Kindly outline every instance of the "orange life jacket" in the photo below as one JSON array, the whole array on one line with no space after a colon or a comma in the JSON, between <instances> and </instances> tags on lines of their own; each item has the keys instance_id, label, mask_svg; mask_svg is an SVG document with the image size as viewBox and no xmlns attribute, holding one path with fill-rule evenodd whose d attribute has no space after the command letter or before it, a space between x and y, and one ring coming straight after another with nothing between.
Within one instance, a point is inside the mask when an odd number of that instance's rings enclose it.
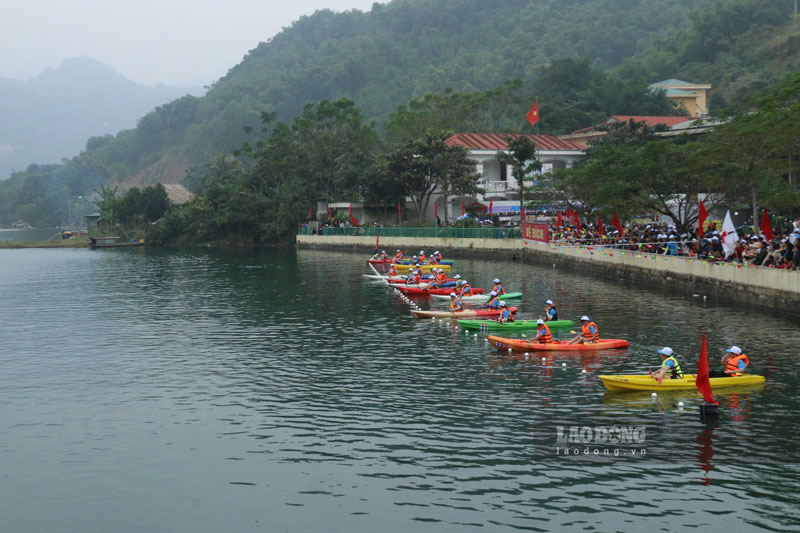
<instances>
[{"instance_id":1,"label":"orange life jacket","mask_svg":"<svg viewBox=\"0 0 800 533\"><path fill-rule=\"evenodd\" d=\"M597 342L599 339L599 330L594 322L590 322L588 325L582 326L582 330L585 340L589 342ZM595 334L591 333L590 329L593 325L595 329Z\"/></svg>"},{"instance_id":2,"label":"orange life jacket","mask_svg":"<svg viewBox=\"0 0 800 533\"><path fill-rule=\"evenodd\" d=\"M452 298L450 307L452 311L460 311L461 309L461 303L459 299L457 298Z\"/></svg>"},{"instance_id":3,"label":"orange life jacket","mask_svg":"<svg viewBox=\"0 0 800 533\"><path fill-rule=\"evenodd\" d=\"M394 265L393 264L388 273L389 276L397 276L398 272L396 266Z\"/></svg>"},{"instance_id":4,"label":"orange life jacket","mask_svg":"<svg viewBox=\"0 0 800 533\"><path fill-rule=\"evenodd\" d=\"M551 333L549 327L545 324L538 326L537 330L538 338L538 343L552 343L553 341Z\"/></svg>"},{"instance_id":5,"label":"orange life jacket","mask_svg":"<svg viewBox=\"0 0 800 533\"><path fill-rule=\"evenodd\" d=\"M513 316L509 308L505 307L507 308L504 308L501 314L499 321L502 323L510 323L514 321Z\"/></svg>"},{"instance_id":6,"label":"orange life jacket","mask_svg":"<svg viewBox=\"0 0 800 533\"><path fill-rule=\"evenodd\" d=\"M498 295L502 295L506 294L506 292L503 287L501 283L496 283L498 284L495 284L493 289Z\"/></svg>"},{"instance_id":7,"label":"orange life jacket","mask_svg":"<svg viewBox=\"0 0 800 533\"><path fill-rule=\"evenodd\" d=\"M499 300L496 295L489 300L485 306L486 308L497 309L499 306Z\"/></svg>"},{"instance_id":8,"label":"orange life jacket","mask_svg":"<svg viewBox=\"0 0 800 533\"><path fill-rule=\"evenodd\" d=\"M418 259L420 264L422 264L425 260L425 254L423 253L419 255Z\"/></svg>"},{"instance_id":9,"label":"orange life jacket","mask_svg":"<svg viewBox=\"0 0 800 533\"><path fill-rule=\"evenodd\" d=\"M462 285L461 290L461 295L473 295L471 287L468 283L466 283Z\"/></svg>"},{"instance_id":10,"label":"orange life jacket","mask_svg":"<svg viewBox=\"0 0 800 533\"><path fill-rule=\"evenodd\" d=\"M741 354L734 357L729 357L727 361L726 372L732 375L741 375L742 373L738 363L743 359L745 363L745 369L749 364L749 358L745 354Z\"/></svg>"},{"instance_id":11,"label":"orange life jacket","mask_svg":"<svg viewBox=\"0 0 800 533\"><path fill-rule=\"evenodd\" d=\"M440 272L439 274L438 272L436 279L441 283L447 282L446 281L446 275L444 272Z\"/></svg>"},{"instance_id":12,"label":"orange life jacket","mask_svg":"<svg viewBox=\"0 0 800 533\"><path fill-rule=\"evenodd\" d=\"M389 256L385 253L381 253L381 259L383 260L387 260Z\"/></svg>"},{"instance_id":13,"label":"orange life jacket","mask_svg":"<svg viewBox=\"0 0 800 533\"><path fill-rule=\"evenodd\" d=\"M438 261L436 258L436 256L432 256L429 261L429 264L434 265L438 265Z\"/></svg>"},{"instance_id":14,"label":"orange life jacket","mask_svg":"<svg viewBox=\"0 0 800 533\"><path fill-rule=\"evenodd\" d=\"M397 258L395 259L403 259L403 253L401 252L397 252L395 257Z\"/></svg>"},{"instance_id":15,"label":"orange life jacket","mask_svg":"<svg viewBox=\"0 0 800 533\"><path fill-rule=\"evenodd\" d=\"M412 283L414 284L418 284L422 282L422 280L420 274L417 272L415 272L413 277L412 279Z\"/></svg>"}]
</instances>

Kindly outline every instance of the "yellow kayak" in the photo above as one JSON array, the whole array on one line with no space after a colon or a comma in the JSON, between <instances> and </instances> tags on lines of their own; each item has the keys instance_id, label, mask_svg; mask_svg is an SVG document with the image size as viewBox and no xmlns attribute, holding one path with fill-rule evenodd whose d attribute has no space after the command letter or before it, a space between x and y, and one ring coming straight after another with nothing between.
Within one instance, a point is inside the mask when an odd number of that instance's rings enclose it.
<instances>
[{"instance_id":1,"label":"yellow kayak","mask_svg":"<svg viewBox=\"0 0 800 533\"><path fill-rule=\"evenodd\" d=\"M603 375L599 376L608 390L620 391L625 390L633 391L686 390L696 389L696 375L690 374L684 374L683 378L673 379L665 379L659 384L656 379L648 375ZM741 376L713 378L708 379L713 390L738 386L755 385L764 383L766 379L762 376L746 374Z\"/></svg>"},{"instance_id":2,"label":"yellow kayak","mask_svg":"<svg viewBox=\"0 0 800 533\"><path fill-rule=\"evenodd\" d=\"M434 268L439 268L445 271L451 270L451 265L440 264L438 265L421 265L422 271L428 272ZM412 265L405 265L397 264L396 267L398 271L406 271L416 268Z\"/></svg>"}]
</instances>

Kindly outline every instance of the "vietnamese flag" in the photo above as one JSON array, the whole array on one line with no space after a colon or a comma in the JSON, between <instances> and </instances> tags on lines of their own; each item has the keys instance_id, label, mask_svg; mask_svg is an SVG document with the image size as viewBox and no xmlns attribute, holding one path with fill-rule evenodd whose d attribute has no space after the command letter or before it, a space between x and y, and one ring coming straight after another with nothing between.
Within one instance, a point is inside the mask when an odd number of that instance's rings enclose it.
<instances>
[{"instance_id":1,"label":"vietnamese flag","mask_svg":"<svg viewBox=\"0 0 800 533\"><path fill-rule=\"evenodd\" d=\"M559 209L557 220L557 225L559 226L563 226L563 220L562 213Z\"/></svg>"},{"instance_id":2,"label":"vietnamese flag","mask_svg":"<svg viewBox=\"0 0 800 533\"><path fill-rule=\"evenodd\" d=\"M703 228L705 220L708 218L708 213L702 201L699 201L699 227L698 234L700 238L704 237L704 228Z\"/></svg>"},{"instance_id":3,"label":"vietnamese flag","mask_svg":"<svg viewBox=\"0 0 800 533\"><path fill-rule=\"evenodd\" d=\"M767 208L764 208L764 212L761 223L761 231L768 242L773 240L773 234L769 218L769 214Z\"/></svg>"},{"instance_id":4,"label":"vietnamese flag","mask_svg":"<svg viewBox=\"0 0 800 533\"><path fill-rule=\"evenodd\" d=\"M490 200L489 209L489 216L492 217L493 213L493 202L494 201Z\"/></svg>"},{"instance_id":5,"label":"vietnamese flag","mask_svg":"<svg viewBox=\"0 0 800 533\"><path fill-rule=\"evenodd\" d=\"M401 214L401 205L399 201L397 205L397 211L398 221L399 223L402 219Z\"/></svg>"},{"instance_id":6,"label":"vietnamese flag","mask_svg":"<svg viewBox=\"0 0 800 533\"><path fill-rule=\"evenodd\" d=\"M464 216L465 212L465 203L463 199L462 198L461 211L461 216Z\"/></svg>"},{"instance_id":7,"label":"vietnamese flag","mask_svg":"<svg viewBox=\"0 0 800 533\"><path fill-rule=\"evenodd\" d=\"M709 372L707 356L707 349L705 333L702 338L702 344L701 353L697 365L696 386L703 396L706 402L718 405L718 403L714 399L709 380Z\"/></svg>"},{"instance_id":8,"label":"vietnamese flag","mask_svg":"<svg viewBox=\"0 0 800 533\"><path fill-rule=\"evenodd\" d=\"M618 216L616 212L615 211L612 221L612 223L619 233L621 237L622 235L622 227Z\"/></svg>"},{"instance_id":9,"label":"vietnamese flag","mask_svg":"<svg viewBox=\"0 0 800 533\"><path fill-rule=\"evenodd\" d=\"M529 111L526 115L526 118L532 126L536 124L540 118L538 108L538 100Z\"/></svg>"},{"instance_id":10,"label":"vietnamese flag","mask_svg":"<svg viewBox=\"0 0 800 533\"><path fill-rule=\"evenodd\" d=\"M331 206L332 205L328 204L328 210L329 220L333 219L332 218L332 211Z\"/></svg>"},{"instance_id":11,"label":"vietnamese flag","mask_svg":"<svg viewBox=\"0 0 800 533\"><path fill-rule=\"evenodd\" d=\"M602 220L598 214L598 224L597 222L598 230L599 234L602 235L604 234L604 228Z\"/></svg>"}]
</instances>

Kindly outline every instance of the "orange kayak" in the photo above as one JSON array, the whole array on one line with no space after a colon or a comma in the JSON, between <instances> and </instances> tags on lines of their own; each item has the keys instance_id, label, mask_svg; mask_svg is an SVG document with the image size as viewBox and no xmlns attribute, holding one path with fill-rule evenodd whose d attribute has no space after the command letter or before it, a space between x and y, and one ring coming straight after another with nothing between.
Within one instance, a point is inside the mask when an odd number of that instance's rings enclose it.
<instances>
[{"instance_id":1,"label":"orange kayak","mask_svg":"<svg viewBox=\"0 0 800 533\"><path fill-rule=\"evenodd\" d=\"M595 343L591 344L568 344L564 342L556 341L547 344L532 342L529 340L523 339L507 338L489 335L487 338L489 343L500 349L511 349L515 351L588 351L615 348L620 348L629 346L629 341L622 339L602 339Z\"/></svg>"}]
</instances>

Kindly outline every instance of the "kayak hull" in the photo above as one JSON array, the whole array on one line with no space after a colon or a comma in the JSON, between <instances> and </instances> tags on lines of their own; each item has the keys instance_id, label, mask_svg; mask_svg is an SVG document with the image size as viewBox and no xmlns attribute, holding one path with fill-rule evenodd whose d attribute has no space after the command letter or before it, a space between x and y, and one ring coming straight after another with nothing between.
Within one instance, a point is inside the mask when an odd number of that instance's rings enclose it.
<instances>
[{"instance_id":1,"label":"kayak hull","mask_svg":"<svg viewBox=\"0 0 800 533\"><path fill-rule=\"evenodd\" d=\"M522 339L507 338L489 335L487 338L490 344L500 349L506 350L510 348L514 351L594 351L615 348L621 348L629 346L629 341L622 339L603 339L593 344L569 344L557 342L544 344L532 342L530 340Z\"/></svg>"},{"instance_id":2,"label":"kayak hull","mask_svg":"<svg viewBox=\"0 0 800 533\"><path fill-rule=\"evenodd\" d=\"M478 309L479 310L471 309L457 312L445 311L412 311L412 313L415 317L420 319L429 318L451 318L456 319L474 317L500 317L501 311ZM513 314L518 310L516 307L509 307L509 311Z\"/></svg>"},{"instance_id":3,"label":"kayak hull","mask_svg":"<svg viewBox=\"0 0 800 533\"><path fill-rule=\"evenodd\" d=\"M421 265L421 269L426 272L430 271L434 268L438 268L447 271L451 269L451 265L444 264L434 265L429 265ZM412 265L397 264L396 266L398 271L406 272L416 267Z\"/></svg>"},{"instance_id":4,"label":"kayak hull","mask_svg":"<svg viewBox=\"0 0 800 533\"><path fill-rule=\"evenodd\" d=\"M599 376L606 388L611 391L643 391L676 390L696 390L696 375L686 373L683 378L675 379L663 379L660 385L651 375L603 375ZM766 379L762 376L748 374L740 376L709 378L712 390L741 386L749 386L763 384Z\"/></svg>"},{"instance_id":5,"label":"kayak hull","mask_svg":"<svg viewBox=\"0 0 800 533\"><path fill-rule=\"evenodd\" d=\"M474 296L461 297L462 302L487 302L491 296L484 294L478 294ZM513 299L521 299L523 295L520 291L515 293L508 293L500 298L499 299L504 299L508 300ZM449 299L449 293L446 295L442 295L432 294L432 297L434 300L445 301Z\"/></svg>"},{"instance_id":6,"label":"kayak hull","mask_svg":"<svg viewBox=\"0 0 800 533\"><path fill-rule=\"evenodd\" d=\"M536 320L516 320L510 323L499 323L495 321L483 320L458 320L459 326L465 329L477 329L495 331L518 330L526 330L537 329L537 325ZM558 320L547 323L550 328L566 328L574 326L574 322L570 320Z\"/></svg>"},{"instance_id":7,"label":"kayak hull","mask_svg":"<svg viewBox=\"0 0 800 533\"><path fill-rule=\"evenodd\" d=\"M440 295L447 295L448 299L450 293L455 291L451 288L444 288L430 289L413 286L402 286L398 285L394 287L408 295L412 295L417 296L437 294ZM479 288L477 289L473 289L473 292L482 293L484 289Z\"/></svg>"}]
</instances>

